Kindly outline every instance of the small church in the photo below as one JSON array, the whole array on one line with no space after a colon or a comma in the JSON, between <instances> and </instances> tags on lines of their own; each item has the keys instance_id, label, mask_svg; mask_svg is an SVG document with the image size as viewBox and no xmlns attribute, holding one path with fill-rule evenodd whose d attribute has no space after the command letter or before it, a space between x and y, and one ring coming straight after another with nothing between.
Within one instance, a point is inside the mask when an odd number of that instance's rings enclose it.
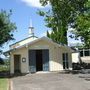
<instances>
[{"instance_id":1,"label":"small church","mask_svg":"<svg viewBox=\"0 0 90 90\"><path fill-rule=\"evenodd\" d=\"M34 26L33 28L31 24L29 28L29 34L32 36L29 36L29 37L15 43L11 45L10 46L10 50L4 53L11 55L10 56L10 72L11 74L20 73L35 73L40 71L44 72L49 71L47 72L54 71L71 70L72 70L72 59L71 55L72 53L72 49L69 47L68 46L59 44L55 42L51 39L47 37L41 37L39 38L34 35L34 30L33 32Z\"/></svg>"}]
</instances>

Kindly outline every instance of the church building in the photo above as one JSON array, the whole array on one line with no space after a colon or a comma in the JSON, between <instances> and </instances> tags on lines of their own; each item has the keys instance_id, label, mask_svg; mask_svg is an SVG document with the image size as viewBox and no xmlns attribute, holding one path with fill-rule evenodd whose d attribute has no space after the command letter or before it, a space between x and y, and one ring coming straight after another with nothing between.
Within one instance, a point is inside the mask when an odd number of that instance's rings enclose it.
<instances>
[{"instance_id":1,"label":"church building","mask_svg":"<svg viewBox=\"0 0 90 90\"><path fill-rule=\"evenodd\" d=\"M35 73L39 71L45 72L48 71L48 72L51 71L57 71L68 70L72 70L72 59L71 55L72 53L72 49L69 47L68 46L59 44L55 42L51 39L47 37L43 37L39 38L34 35L33 30L34 29L31 25L30 27L30 32L32 35L27 38L26 38L23 40L17 42L11 45L10 46L10 50L5 53L7 53L11 54L10 55L10 72L11 74L20 73Z\"/></svg>"}]
</instances>

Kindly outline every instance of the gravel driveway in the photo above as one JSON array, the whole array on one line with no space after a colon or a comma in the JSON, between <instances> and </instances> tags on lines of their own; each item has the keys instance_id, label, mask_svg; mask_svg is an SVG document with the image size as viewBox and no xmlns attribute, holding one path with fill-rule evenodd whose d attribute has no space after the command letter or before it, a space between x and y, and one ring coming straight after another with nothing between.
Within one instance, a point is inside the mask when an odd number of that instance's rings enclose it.
<instances>
[{"instance_id":1,"label":"gravel driveway","mask_svg":"<svg viewBox=\"0 0 90 90\"><path fill-rule=\"evenodd\" d=\"M87 74L73 74L75 75L71 74L67 74L53 73L45 73L43 74L30 74L23 76L16 77L11 79L12 81L12 86L13 90L90 90L90 74L86 75Z\"/></svg>"}]
</instances>

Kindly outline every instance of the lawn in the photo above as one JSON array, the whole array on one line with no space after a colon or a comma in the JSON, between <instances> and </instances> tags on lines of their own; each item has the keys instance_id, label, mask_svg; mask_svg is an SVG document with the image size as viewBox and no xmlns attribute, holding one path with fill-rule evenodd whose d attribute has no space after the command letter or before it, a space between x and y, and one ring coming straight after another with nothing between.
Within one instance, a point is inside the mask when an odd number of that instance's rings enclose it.
<instances>
[{"instance_id":1,"label":"lawn","mask_svg":"<svg viewBox=\"0 0 90 90\"><path fill-rule=\"evenodd\" d=\"M9 88L8 83L9 83L7 78L0 78L0 90L8 90L8 86Z\"/></svg>"},{"instance_id":2,"label":"lawn","mask_svg":"<svg viewBox=\"0 0 90 90\"><path fill-rule=\"evenodd\" d=\"M9 85L9 81L8 76L9 68L5 65L0 65L0 90L10 90L8 89Z\"/></svg>"}]
</instances>

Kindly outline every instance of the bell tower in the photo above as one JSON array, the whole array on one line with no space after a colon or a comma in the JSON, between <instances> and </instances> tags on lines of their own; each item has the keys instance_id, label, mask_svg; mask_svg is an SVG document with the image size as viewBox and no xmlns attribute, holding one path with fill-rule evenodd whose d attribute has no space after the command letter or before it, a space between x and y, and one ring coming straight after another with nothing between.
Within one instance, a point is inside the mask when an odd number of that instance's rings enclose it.
<instances>
[{"instance_id":1,"label":"bell tower","mask_svg":"<svg viewBox=\"0 0 90 90\"><path fill-rule=\"evenodd\" d=\"M32 20L30 20L29 32L29 38L30 36L34 37L34 27L32 25Z\"/></svg>"}]
</instances>

